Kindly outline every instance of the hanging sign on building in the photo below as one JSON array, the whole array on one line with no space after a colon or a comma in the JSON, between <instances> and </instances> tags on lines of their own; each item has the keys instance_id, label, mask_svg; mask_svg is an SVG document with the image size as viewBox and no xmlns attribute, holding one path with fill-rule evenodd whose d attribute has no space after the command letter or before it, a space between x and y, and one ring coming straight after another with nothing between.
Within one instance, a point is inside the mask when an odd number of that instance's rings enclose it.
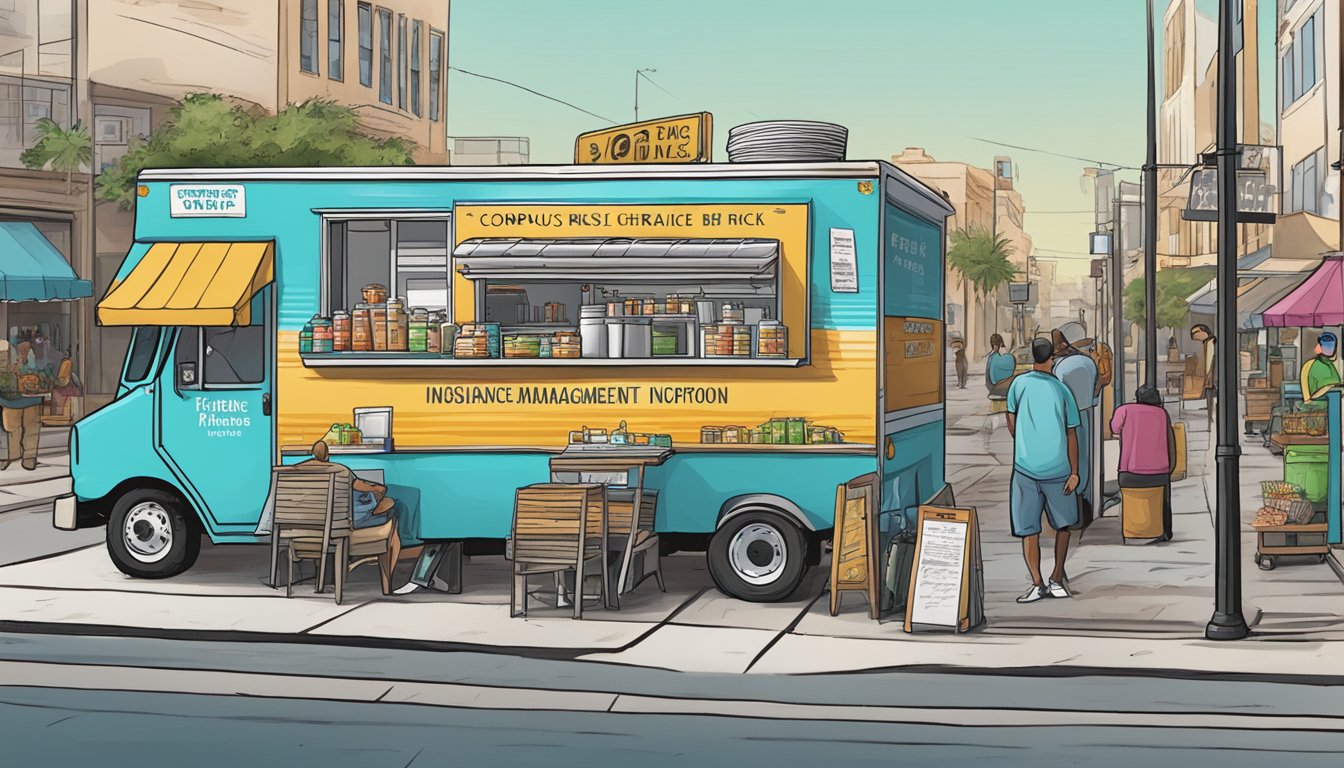
<instances>
[{"instance_id":1,"label":"hanging sign on building","mask_svg":"<svg viewBox=\"0 0 1344 768\"><path fill-rule=\"evenodd\" d=\"M582 134L576 139L574 164L697 163L710 161L712 135L712 115L707 112L645 121Z\"/></svg>"}]
</instances>

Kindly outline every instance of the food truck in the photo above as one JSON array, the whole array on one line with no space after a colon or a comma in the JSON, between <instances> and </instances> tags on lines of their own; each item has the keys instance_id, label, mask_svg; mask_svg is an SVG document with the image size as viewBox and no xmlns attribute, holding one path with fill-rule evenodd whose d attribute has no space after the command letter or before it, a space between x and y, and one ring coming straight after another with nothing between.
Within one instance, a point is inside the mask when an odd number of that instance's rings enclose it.
<instances>
[{"instance_id":1,"label":"food truck","mask_svg":"<svg viewBox=\"0 0 1344 768\"><path fill-rule=\"evenodd\" d=\"M865 473L880 472L884 532L895 532L944 487L944 222L953 211L939 194L888 163L829 163L578 166L146 170L139 178L134 244L96 311L101 324L134 327L115 402L80 421L70 435L73 493L55 506L58 529L106 525L108 553L121 571L142 578L168 578L191 567L204 533L214 544L259 542L273 466L307 460L316 440L327 439L334 460L419 491L419 501L399 523L404 542L505 540L509 536L516 488L551 480L550 458L576 444L666 447L668 460L648 470L645 482L656 494L656 530L669 548L706 551L715 581L729 595L757 601L781 600L793 590L832 532L837 485Z\"/></svg>"}]
</instances>

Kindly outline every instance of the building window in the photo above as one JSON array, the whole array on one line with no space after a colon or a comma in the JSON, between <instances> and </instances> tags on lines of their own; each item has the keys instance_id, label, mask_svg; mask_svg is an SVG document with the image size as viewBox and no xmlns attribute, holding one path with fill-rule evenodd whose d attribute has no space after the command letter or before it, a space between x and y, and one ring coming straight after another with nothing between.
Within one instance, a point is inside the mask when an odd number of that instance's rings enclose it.
<instances>
[{"instance_id":1,"label":"building window","mask_svg":"<svg viewBox=\"0 0 1344 768\"><path fill-rule=\"evenodd\" d=\"M379 100L385 104L392 104L392 68L391 45L391 12L384 9L378 9L379 29L380 63L379 82Z\"/></svg>"},{"instance_id":2,"label":"building window","mask_svg":"<svg viewBox=\"0 0 1344 768\"><path fill-rule=\"evenodd\" d=\"M328 220L326 255L326 312L342 309L351 310L363 302L362 290L367 284L376 283L392 287L395 295L404 298L410 307L422 307L432 311L446 311L449 305L449 219L425 218Z\"/></svg>"},{"instance_id":3,"label":"building window","mask_svg":"<svg viewBox=\"0 0 1344 768\"><path fill-rule=\"evenodd\" d=\"M1284 206L1286 212L1290 213L1304 211L1320 215L1323 209L1323 186L1325 166L1324 147L1291 168L1291 181L1288 192L1289 197Z\"/></svg>"},{"instance_id":4,"label":"building window","mask_svg":"<svg viewBox=\"0 0 1344 768\"><path fill-rule=\"evenodd\" d=\"M407 81L407 20L405 16L398 14L397 40L397 107L402 110L406 109Z\"/></svg>"},{"instance_id":5,"label":"building window","mask_svg":"<svg viewBox=\"0 0 1344 768\"><path fill-rule=\"evenodd\" d=\"M418 117L422 115L421 74L421 42L423 35L423 26L421 21L415 20L412 25L412 34L410 56L410 74L411 112Z\"/></svg>"},{"instance_id":6,"label":"building window","mask_svg":"<svg viewBox=\"0 0 1344 768\"><path fill-rule=\"evenodd\" d=\"M442 33L432 31L430 35L429 66L429 116L432 121L438 121L440 117L440 92L442 80L442 53L444 38Z\"/></svg>"},{"instance_id":7,"label":"building window","mask_svg":"<svg viewBox=\"0 0 1344 768\"><path fill-rule=\"evenodd\" d=\"M358 25L359 80L361 86L372 87L373 53L372 8L368 3L359 3L357 7Z\"/></svg>"},{"instance_id":8,"label":"building window","mask_svg":"<svg viewBox=\"0 0 1344 768\"><path fill-rule=\"evenodd\" d=\"M344 0L328 0L328 75L330 79L339 81L343 80L343 31L344 21L343 10Z\"/></svg>"},{"instance_id":9,"label":"building window","mask_svg":"<svg viewBox=\"0 0 1344 768\"><path fill-rule=\"evenodd\" d=\"M1318 81L1323 63L1321 59L1322 48L1320 39L1323 14L1323 7L1305 19L1292 35L1293 42L1287 47L1281 59L1283 108L1287 108L1301 98L1315 86Z\"/></svg>"},{"instance_id":10,"label":"building window","mask_svg":"<svg viewBox=\"0 0 1344 768\"><path fill-rule=\"evenodd\" d=\"M32 145L37 136L36 125L43 117L52 119L63 127L69 127L69 86L38 82L17 77L0 76L0 167L21 168L20 154Z\"/></svg>"},{"instance_id":11,"label":"building window","mask_svg":"<svg viewBox=\"0 0 1344 768\"><path fill-rule=\"evenodd\" d=\"M303 72L318 74L317 58L318 36L318 0L301 0L300 47L300 67Z\"/></svg>"}]
</instances>

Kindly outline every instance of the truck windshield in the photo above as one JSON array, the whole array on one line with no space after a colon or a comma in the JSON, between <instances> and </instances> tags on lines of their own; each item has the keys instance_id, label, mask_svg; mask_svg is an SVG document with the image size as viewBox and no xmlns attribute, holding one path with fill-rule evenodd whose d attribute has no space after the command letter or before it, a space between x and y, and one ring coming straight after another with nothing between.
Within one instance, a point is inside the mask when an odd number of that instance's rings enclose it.
<instances>
[{"instance_id":1,"label":"truck windshield","mask_svg":"<svg viewBox=\"0 0 1344 768\"><path fill-rule=\"evenodd\" d=\"M162 331L160 327L145 326L136 328L133 339L128 352L124 375L124 380L128 383L136 383L144 380L149 376L155 357Z\"/></svg>"}]
</instances>

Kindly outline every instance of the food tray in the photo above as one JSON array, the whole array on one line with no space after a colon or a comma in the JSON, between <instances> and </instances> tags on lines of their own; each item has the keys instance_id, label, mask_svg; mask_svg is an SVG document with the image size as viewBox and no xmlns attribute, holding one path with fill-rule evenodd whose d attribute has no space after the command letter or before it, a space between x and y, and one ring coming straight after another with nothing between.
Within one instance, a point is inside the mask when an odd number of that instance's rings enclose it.
<instances>
[{"instance_id":1,"label":"food tray","mask_svg":"<svg viewBox=\"0 0 1344 768\"><path fill-rule=\"evenodd\" d=\"M1304 489L1299 485L1282 481L1262 481L1262 496L1266 499L1277 498L1296 499L1303 498L1305 494Z\"/></svg>"}]
</instances>

